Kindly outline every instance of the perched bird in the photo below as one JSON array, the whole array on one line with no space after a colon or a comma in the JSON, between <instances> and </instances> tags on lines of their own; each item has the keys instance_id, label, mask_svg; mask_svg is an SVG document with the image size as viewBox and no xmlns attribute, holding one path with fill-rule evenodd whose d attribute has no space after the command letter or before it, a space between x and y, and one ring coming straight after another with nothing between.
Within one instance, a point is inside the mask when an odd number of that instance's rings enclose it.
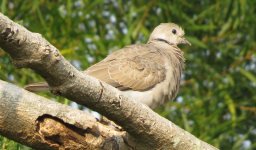
<instances>
[{"instance_id":1,"label":"perched bird","mask_svg":"<svg viewBox=\"0 0 256 150\"><path fill-rule=\"evenodd\" d=\"M175 99L179 89L181 76L184 66L184 58L183 53L178 47L179 44L186 44L191 45L185 38L183 29L174 23L162 23L156 27L151 34L147 43L145 44L138 44L127 46L119 50L114 52L101 61L93 65L83 72L111 85L116 88L125 95L141 102L147 105L151 108L155 108L168 100ZM48 87L47 83L40 83L36 84L30 84L24 88L30 91L38 91L49 88Z\"/></svg>"}]
</instances>

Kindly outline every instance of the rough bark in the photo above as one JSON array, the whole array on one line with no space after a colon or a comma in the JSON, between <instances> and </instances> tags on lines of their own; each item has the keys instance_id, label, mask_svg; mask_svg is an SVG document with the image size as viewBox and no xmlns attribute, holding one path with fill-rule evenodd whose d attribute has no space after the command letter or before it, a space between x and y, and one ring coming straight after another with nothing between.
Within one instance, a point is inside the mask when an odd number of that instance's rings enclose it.
<instances>
[{"instance_id":1,"label":"rough bark","mask_svg":"<svg viewBox=\"0 0 256 150\"><path fill-rule=\"evenodd\" d=\"M67 61L62 56L57 49L48 42L39 34L30 32L23 27L13 22L6 17L0 14L0 45L6 52L10 54L14 64L18 67L26 67L32 69L45 78L45 79L51 87L51 91L56 94L60 95L77 102L94 110L99 112L115 122L131 135L137 140L152 149L217 149L212 146L198 139L194 136L180 128L171 122L155 113L151 109L146 106L120 94L116 89L92 77L88 76L77 70Z\"/></svg>"},{"instance_id":2,"label":"rough bark","mask_svg":"<svg viewBox=\"0 0 256 150\"><path fill-rule=\"evenodd\" d=\"M37 149L70 149L74 150L89 149L130 149L129 143L135 144L124 131L122 131L112 126L102 124L89 114L79 110L73 109L69 107L36 95L11 84L0 80L0 134L16 141Z\"/></svg>"}]
</instances>

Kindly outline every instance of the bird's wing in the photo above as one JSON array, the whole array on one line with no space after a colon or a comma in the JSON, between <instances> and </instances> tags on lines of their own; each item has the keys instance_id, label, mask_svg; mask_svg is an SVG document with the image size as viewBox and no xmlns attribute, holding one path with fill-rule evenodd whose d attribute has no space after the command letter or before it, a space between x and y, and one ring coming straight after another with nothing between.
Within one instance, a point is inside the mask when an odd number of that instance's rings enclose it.
<instances>
[{"instance_id":1,"label":"bird's wing","mask_svg":"<svg viewBox=\"0 0 256 150\"><path fill-rule=\"evenodd\" d=\"M100 62L88 68L85 73L92 76L113 86L122 90L126 90L131 89L137 91L144 91L153 87L164 80L166 76L166 72L164 60L164 56L154 47L147 45L131 45L113 53Z\"/></svg>"}]
</instances>

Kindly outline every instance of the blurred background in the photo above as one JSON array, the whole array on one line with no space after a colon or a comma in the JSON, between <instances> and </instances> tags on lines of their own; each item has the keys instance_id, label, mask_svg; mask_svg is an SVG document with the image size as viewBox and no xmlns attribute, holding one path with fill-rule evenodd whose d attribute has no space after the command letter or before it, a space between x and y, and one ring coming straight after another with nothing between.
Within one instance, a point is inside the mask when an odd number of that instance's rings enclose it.
<instances>
[{"instance_id":1,"label":"blurred background","mask_svg":"<svg viewBox=\"0 0 256 150\"><path fill-rule=\"evenodd\" d=\"M213 0L153 0L149 1L143 0L138 1L134 0L129 1L119 0L96 0L92 1L86 0L43 0L39 1L19 0L0 0L0 12L32 31L40 33L51 43L59 49L64 57L80 70L84 70L89 66L101 60L110 53L126 45L146 42L152 29L159 24L165 22L173 22L179 24L185 30L187 39L192 43L192 47L181 47L185 54L186 60L186 65L181 88L179 94L175 100L156 110L160 114L199 138L221 149L230 150L251 150L256 149L256 33L256 1L250 0ZM12 64L10 58L4 51L0 49L0 79L22 86L26 84L44 80L30 69L16 69ZM24 150L30 148L14 142L0 135L0 149L7 150ZM83 109L84 108L62 98L45 93L42 94L62 103Z\"/></svg>"}]
</instances>

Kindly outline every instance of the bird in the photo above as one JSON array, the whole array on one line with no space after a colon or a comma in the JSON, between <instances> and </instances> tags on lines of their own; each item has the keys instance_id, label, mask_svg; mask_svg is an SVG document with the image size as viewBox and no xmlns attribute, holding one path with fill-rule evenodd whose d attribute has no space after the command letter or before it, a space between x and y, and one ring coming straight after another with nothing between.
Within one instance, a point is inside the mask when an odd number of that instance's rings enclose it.
<instances>
[{"instance_id":1,"label":"bird","mask_svg":"<svg viewBox=\"0 0 256 150\"><path fill-rule=\"evenodd\" d=\"M177 95L180 85L181 77L185 64L185 60L183 52L177 45L184 44L191 45L191 43L184 37L185 33L181 27L174 23L162 23L156 26L150 35L147 43L143 44L135 44L127 46L115 51L99 62L91 66L82 72L110 85L118 89L118 91L122 94L140 102L146 105L152 109L162 105L169 100L173 100ZM49 88L47 83L35 83L26 86L25 89L34 92L45 90Z\"/></svg>"}]
</instances>

